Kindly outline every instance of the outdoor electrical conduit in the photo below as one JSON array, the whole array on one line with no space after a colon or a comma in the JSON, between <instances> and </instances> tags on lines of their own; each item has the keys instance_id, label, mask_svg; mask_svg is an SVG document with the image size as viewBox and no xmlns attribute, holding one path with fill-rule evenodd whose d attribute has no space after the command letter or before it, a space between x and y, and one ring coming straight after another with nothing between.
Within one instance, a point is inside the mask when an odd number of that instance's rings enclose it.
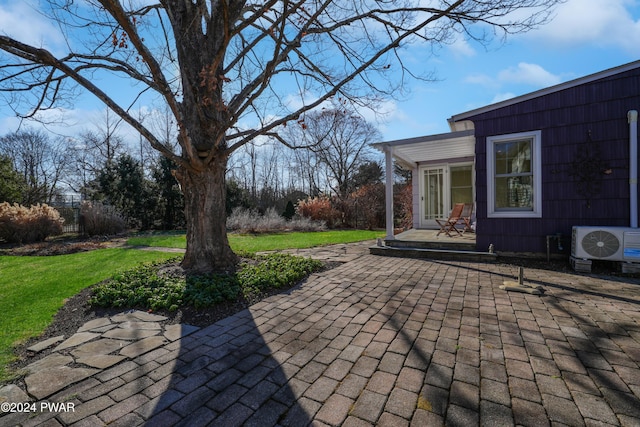
<instances>
[{"instance_id":1,"label":"outdoor electrical conduit","mask_svg":"<svg viewBox=\"0 0 640 427\"><path fill-rule=\"evenodd\" d=\"M630 192L630 227L634 228L638 228L638 125L638 110L630 110L627 115L630 129L630 174L629 178Z\"/></svg>"}]
</instances>

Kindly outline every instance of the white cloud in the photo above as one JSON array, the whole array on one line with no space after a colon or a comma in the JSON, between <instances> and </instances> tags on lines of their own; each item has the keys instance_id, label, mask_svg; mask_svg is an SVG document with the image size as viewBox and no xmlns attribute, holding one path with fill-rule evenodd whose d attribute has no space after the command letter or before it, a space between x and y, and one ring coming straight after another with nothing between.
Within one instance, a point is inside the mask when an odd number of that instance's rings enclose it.
<instances>
[{"instance_id":1,"label":"white cloud","mask_svg":"<svg viewBox=\"0 0 640 427\"><path fill-rule=\"evenodd\" d=\"M395 139L410 138L419 135L426 135L447 132L446 123L442 116L431 111L430 106L424 104L424 100L418 99L414 99L404 104L393 103L393 110L389 110L384 122L379 122L377 126L382 135L384 141L397 140Z\"/></svg>"},{"instance_id":2,"label":"white cloud","mask_svg":"<svg viewBox=\"0 0 640 427\"><path fill-rule=\"evenodd\" d=\"M588 44L604 47L616 47L633 54L640 54L640 20L635 19L631 11L638 3L634 0L569 0L557 7L553 20L536 31L529 32L528 36L554 45L576 46Z\"/></svg>"},{"instance_id":3,"label":"white cloud","mask_svg":"<svg viewBox=\"0 0 640 427\"><path fill-rule=\"evenodd\" d=\"M496 82L493 78L485 74L471 74L464 78L465 83L475 84L479 85L488 86L495 86Z\"/></svg>"},{"instance_id":4,"label":"white cloud","mask_svg":"<svg viewBox=\"0 0 640 427\"><path fill-rule=\"evenodd\" d=\"M0 32L17 40L38 47L43 47L52 50L64 41L60 30L38 12L38 6L31 1L20 1L8 2L2 1L0 4Z\"/></svg>"},{"instance_id":5,"label":"white cloud","mask_svg":"<svg viewBox=\"0 0 640 427\"><path fill-rule=\"evenodd\" d=\"M399 110L396 101L391 99L389 99L375 105L375 108L359 107L357 112L368 122L374 125L377 125L389 122L389 121L398 119L403 114Z\"/></svg>"},{"instance_id":6,"label":"white cloud","mask_svg":"<svg viewBox=\"0 0 640 427\"><path fill-rule=\"evenodd\" d=\"M476 52L469 43L468 41L458 36L455 41L449 46L449 50L452 52L455 57L462 58L466 58L475 56Z\"/></svg>"},{"instance_id":7,"label":"white cloud","mask_svg":"<svg viewBox=\"0 0 640 427\"><path fill-rule=\"evenodd\" d=\"M561 83L561 77L553 74L544 69L541 65L521 62L516 65L499 71L495 77L484 74L470 74L464 80L465 83L479 85L495 89L505 86L521 85L530 86L537 88L542 88L552 86Z\"/></svg>"},{"instance_id":8,"label":"white cloud","mask_svg":"<svg viewBox=\"0 0 640 427\"><path fill-rule=\"evenodd\" d=\"M498 71L494 77L486 74L471 74L464 79L464 83L475 85L483 87L488 91L487 95L492 94L490 104L499 102L513 98L529 91L544 88L558 84L562 82L562 78L549 72L540 65L522 62L516 65Z\"/></svg>"},{"instance_id":9,"label":"white cloud","mask_svg":"<svg viewBox=\"0 0 640 427\"><path fill-rule=\"evenodd\" d=\"M499 72L497 78L500 83L514 83L532 85L530 86L545 87L551 86L561 82L561 78L545 70L542 66L535 64L520 62L516 67L510 67Z\"/></svg>"},{"instance_id":10,"label":"white cloud","mask_svg":"<svg viewBox=\"0 0 640 427\"><path fill-rule=\"evenodd\" d=\"M48 110L40 111L35 115L35 120L22 120L15 116L0 118L0 129L3 129L4 134L27 128L36 129L41 129L49 134L53 137L59 136L74 137L85 131L90 131L99 133L105 131L105 120L106 109L71 109L57 108ZM129 144L134 144L138 142L139 138L138 133L126 123L112 113L110 119L111 126L117 126L114 133Z\"/></svg>"}]
</instances>

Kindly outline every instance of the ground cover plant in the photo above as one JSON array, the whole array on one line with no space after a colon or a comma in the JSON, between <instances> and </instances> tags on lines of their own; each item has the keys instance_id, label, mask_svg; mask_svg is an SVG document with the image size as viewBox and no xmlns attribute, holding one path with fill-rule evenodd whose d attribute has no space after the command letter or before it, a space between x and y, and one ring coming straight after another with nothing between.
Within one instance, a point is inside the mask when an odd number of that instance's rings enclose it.
<instances>
[{"instance_id":1,"label":"ground cover plant","mask_svg":"<svg viewBox=\"0 0 640 427\"><path fill-rule=\"evenodd\" d=\"M214 274L193 276L182 274L182 270L174 268L166 268L179 263L179 258L166 263L160 262L144 264L114 276L111 280L95 286L91 303L102 307L134 307L151 310L164 310L175 311L180 307L207 308L226 301L234 301L241 297L249 301L258 300L263 292L292 285L323 266L322 262L281 253L264 255L249 255L239 266L236 272L228 274Z\"/></svg>"},{"instance_id":2,"label":"ground cover plant","mask_svg":"<svg viewBox=\"0 0 640 427\"><path fill-rule=\"evenodd\" d=\"M331 244L348 243L369 240L374 240L379 237L384 237L384 231L358 230L332 230L316 232L291 232L260 234L240 234L232 233L228 235L231 247L236 252L254 252L307 248ZM127 244L134 246L186 248L186 237L184 233L153 233L151 234L143 234L129 238Z\"/></svg>"},{"instance_id":3,"label":"ground cover plant","mask_svg":"<svg viewBox=\"0 0 640 427\"><path fill-rule=\"evenodd\" d=\"M88 286L100 282L121 270L133 267L141 262L157 260L166 260L175 255L165 253L117 248L112 248L57 256L0 256L0 380L5 376L5 366L14 357L12 348L15 344L41 334L51 322L56 312L62 307L66 300Z\"/></svg>"}]
</instances>

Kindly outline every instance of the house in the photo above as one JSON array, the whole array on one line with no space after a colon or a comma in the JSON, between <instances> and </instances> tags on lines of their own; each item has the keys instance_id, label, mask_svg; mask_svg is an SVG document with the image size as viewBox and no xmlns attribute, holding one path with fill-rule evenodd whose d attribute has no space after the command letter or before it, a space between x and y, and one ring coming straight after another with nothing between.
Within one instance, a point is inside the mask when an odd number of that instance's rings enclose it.
<instances>
[{"instance_id":1,"label":"house","mask_svg":"<svg viewBox=\"0 0 640 427\"><path fill-rule=\"evenodd\" d=\"M571 234L574 226L612 226L637 227L637 167L638 155L633 140L637 138L637 111L640 107L640 61L631 63L474 110L455 115L449 119L451 133L378 143L376 147L386 153L388 188L392 183L392 161L413 171L414 228L435 228L435 218L446 217L454 203L475 203L476 249L484 252L491 244L497 252L545 254L550 236L559 239L558 249L567 255L571 245ZM391 215L387 215L387 240L394 240ZM387 209L393 209L388 190Z\"/></svg>"}]
</instances>

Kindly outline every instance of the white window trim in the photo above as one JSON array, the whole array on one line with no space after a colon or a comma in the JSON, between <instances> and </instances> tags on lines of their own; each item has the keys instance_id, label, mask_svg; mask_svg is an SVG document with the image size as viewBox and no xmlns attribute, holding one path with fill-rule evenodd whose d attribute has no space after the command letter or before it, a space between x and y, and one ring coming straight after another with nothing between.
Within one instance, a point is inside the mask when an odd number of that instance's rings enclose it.
<instances>
[{"instance_id":1,"label":"white window trim","mask_svg":"<svg viewBox=\"0 0 640 427\"><path fill-rule=\"evenodd\" d=\"M487 216L490 218L542 218L542 200L541 135L541 130L486 137L487 157ZM494 148L496 144L519 139L528 139L530 137L532 141L532 169L534 186L533 197L533 211L523 211L519 210L509 211L501 210L496 212L495 205L495 157Z\"/></svg>"}]
</instances>

